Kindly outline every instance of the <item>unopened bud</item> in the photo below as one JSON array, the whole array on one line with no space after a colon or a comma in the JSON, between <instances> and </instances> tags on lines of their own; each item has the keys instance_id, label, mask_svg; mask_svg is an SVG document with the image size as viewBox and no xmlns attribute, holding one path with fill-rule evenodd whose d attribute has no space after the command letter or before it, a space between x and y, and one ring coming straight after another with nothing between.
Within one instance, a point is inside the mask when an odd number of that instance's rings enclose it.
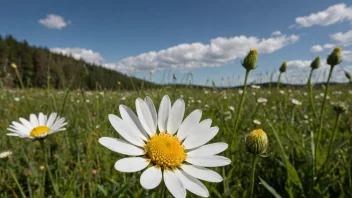
<instances>
[{"instance_id":1,"label":"unopened bud","mask_svg":"<svg viewBox=\"0 0 352 198\"><path fill-rule=\"evenodd\" d=\"M256 155L261 155L265 153L266 153L268 146L268 138L265 132L261 129L255 129L257 130L253 130L246 138L245 142L246 150L250 153Z\"/></svg>"},{"instance_id":2,"label":"unopened bud","mask_svg":"<svg viewBox=\"0 0 352 198\"><path fill-rule=\"evenodd\" d=\"M257 50L253 49L252 49L245 58L242 63L242 66L247 70L252 70L256 68L257 66L257 60L258 54Z\"/></svg>"},{"instance_id":3,"label":"unopened bud","mask_svg":"<svg viewBox=\"0 0 352 198\"><path fill-rule=\"evenodd\" d=\"M280 70L281 73L287 72L286 71L287 64L286 61L284 61L281 66L279 70Z\"/></svg>"},{"instance_id":4,"label":"unopened bud","mask_svg":"<svg viewBox=\"0 0 352 198\"><path fill-rule=\"evenodd\" d=\"M318 56L312 61L311 66L311 68L314 70L319 68L320 66L320 56Z\"/></svg>"},{"instance_id":5,"label":"unopened bud","mask_svg":"<svg viewBox=\"0 0 352 198\"><path fill-rule=\"evenodd\" d=\"M342 61L341 52L341 48L335 48L332 53L328 56L327 60L327 64L328 64L333 67L341 63Z\"/></svg>"},{"instance_id":6,"label":"unopened bud","mask_svg":"<svg viewBox=\"0 0 352 198\"><path fill-rule=\"evenodd\" d=\"M14 69L17 69L17 65L15 63L11 63L11 67Z\"/></svg>"}]
</instances>

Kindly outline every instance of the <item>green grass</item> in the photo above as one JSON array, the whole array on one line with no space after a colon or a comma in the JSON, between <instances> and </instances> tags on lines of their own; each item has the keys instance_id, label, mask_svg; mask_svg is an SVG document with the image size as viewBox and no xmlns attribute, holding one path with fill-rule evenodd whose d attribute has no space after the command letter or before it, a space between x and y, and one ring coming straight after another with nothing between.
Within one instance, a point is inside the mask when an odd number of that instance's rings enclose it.
<instances>
[{"instance_id":1,"label":"green grass","mask_svg":"<svg viewBox=\"0 0 352 198\"><path fill-rule=\"evenodd\" d=\"M163 185L149 191L143 189L139 182L140 173L122 173L114 170L114 163L123 156L107 149L98 143L99 137L120 137L108 122L108 114L119 115L118 106L124 104L135 110L135 98L150 96L158 109L162 97L167 93L173 101L182 96L186 104L186 115L197 108L203 111L202 119L210 118L214 121L212 125L220 128L219 133L211 142L221 141L230 144L234 141L233 146L221 154L231 159L232 163L224 168L214 168L225 180L220 183L202 182L207 186L211 197L244 197L249 195L252 157L245 149L244 142L246 135L254 129L261 128L267 133L269 140L269 156L265 158L259 157L257 163L253 197L269 197L281 195L283 197L352 197L351 171L352 121L351 113L341 115L333 148L333 154L324 167L325 172L319 175L327 154L329 142L333 132L336 114L329 102L334 101L344 101L352 105L352 86L340 85L331 87L325 111L317 161L319 177L312 187L312 171L314 163L312 155L312 135L316 134L318 123L311 108L307 88L281 88L286 94L281 94L274 88L248 89L236 135L233 134L240 95L237 89L230 90L204 89L188 87L180 88L174 86L144 91L102 92L98 91L84 92L78 90L69 92L52 90L48 93L44 90L0 90L0 152L11 149L13 153L9 159L0 159L0 197L72 197L159 197ZM68 123L66 131L56 133L47 137L45 141L45 146L50 174L47 169L39 142L6 135L9 124L21 117L28 119L30 114L58 112L60 116L65 117ZM315 108L319 109L323 99L319 94L325 91L317 86L313 91ZM268 98L268 102L265 106L259 105L255 100L260 97ZM290 98L297 98L303 105L294 107ZM253 123L253 119L259 119L262 124L258 126ZM187 197L197 197L191 193L187 192ZM230 110L230 106L235 107L234 111ZM167 197L171 196L167 191Z\"/></svg>"}]
</instances>

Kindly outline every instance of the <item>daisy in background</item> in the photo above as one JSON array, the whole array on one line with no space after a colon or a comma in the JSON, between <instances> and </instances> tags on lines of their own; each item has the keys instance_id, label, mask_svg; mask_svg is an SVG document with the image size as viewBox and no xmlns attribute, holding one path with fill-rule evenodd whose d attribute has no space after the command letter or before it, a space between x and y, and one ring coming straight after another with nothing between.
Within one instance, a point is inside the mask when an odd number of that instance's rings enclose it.
<instances>
[{"instance_id":1,"label":"daisy in background","mask_svg":"<svg viewBox=\"0 0 352 198\"><path fill-rule=\"evenodd\" d=\"M1 152L0 155L0 159L5 158L6 158L12 155L12 151L3 151L5 152Z\"/></svg>"},{"instance_id":2,"label":"daisy in background","mask_svg":"<svg viewBox=\"0 0 352 198\"><path fill-rule=\"evenodd\" d=\"M11 136L17 136L23 138L38 139L46 137L46 136L56 132L65 130L67 129L63 128L67 123L65 122L65 118L61 118L56 114L58 113L51 113L48 119L48 116L43 114L44 113L39 113L38 117L34 114L31 114L29 120L23 118L19 118L20 122L15 122L14 120L7 130L13 132L6 135Z\"/></svg>"},{"instance_id":3,"label":"daisy in background","mask_svg":"<svg viewBox=\"0 0 352 198\"><path fill-rule=\"evenodd\" d=\"M216 167L228 165L231 161L225 157L217 155L227 149L228 145L223 142L207 144L219 131L219 127L211 127L212 120L207 119L200 122L202 111L196 110L191 113L183 120L185 109L185 104L182 99L178 99L172 106L168 96L164 96L161 102L158 114L151 99L147 97L143 100L139 98L136 101L136 109L138 117L134 114L132 110L126 106L120 104L119 108L122 119L110 113L109 118L110 122L114 128L125 140L107 137L103 137L99 139L100 144L115 152L131 156L118 160L115 164L115 169L122 172L136 172L145 169L140 178L141 185L146 189L155 189L160 183L163 178L166 187L174 197L186 197L186 189L195 194L204 197L208 197L209 193L206 186L197 179L212 182L220 182L224 179L217 173L204 167ZM157 128L161 131L157 134Z\"/></svg>"},{"instance_id":4,"label":"daisy in background","mask_svg":"<svg viewBox=\"0 0 352 198\"><path fill-rule=\"evenodd\" d=\"M291 99L293 100L291 100L294 105L301 106L302 104L303 103L298 100L294 98Z\"/></svg>"}]
</instances>

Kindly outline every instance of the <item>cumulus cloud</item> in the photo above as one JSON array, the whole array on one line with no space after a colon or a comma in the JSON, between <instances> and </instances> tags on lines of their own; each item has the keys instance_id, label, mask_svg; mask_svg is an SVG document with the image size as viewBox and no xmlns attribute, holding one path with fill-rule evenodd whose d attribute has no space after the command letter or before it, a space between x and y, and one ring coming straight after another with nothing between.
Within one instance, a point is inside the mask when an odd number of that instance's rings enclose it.
<instances>
[{"instance_id":1,"label":"cumulus cloud","mask_svg":"<svg viewBox=\"0 0 352 198\"><path fill-rule=\"evenodd\" d=\"M83 60L89 63L96 64L101 64L104 60L104 58L97 52L95 52L89 49L79 48L51 48L50 51L52 51L52 52L64 55L71 56L76 59L79 60Z\"/></svg>"},{"instance_id":2,"label":"cumulus cloud","mask_svg":"<svg viewBox=\"0 0 352 198\"><path fill-rule=\"evenodd\" d=\"M324 47L326 49L330 49L335 47L337 45L333 44L328 43L324 44L323 48Z\"/></svg>"},{"instance_id":3,"label":"cumulus cloud","mask_svg":"<svg viewBox=\"0 0 352 198\"><path fill-rule=\"evenodd\" d=\"M352 21L352 7L347 7L347 5L343 3L339 4L336 4L322 11L316 12L318 13L313 13L307 16L298 17L295 19L296 23L295 26L300 27L310 27L315 25L320 26L326 26L345 21Z\"/></svg>"},{"instance_id":4,"label":"cumulus cloud","mask_svg":"<svg viewBox=\"0 0 352 198\"><path fill-rule=\"evenodd\" d=\"M63 17L58 15L52 14L48 14L46 18L42 19L41 18L38 22L43 25L50 29L61 29L65 27L72 22L68 21L65 21Z\"/></svg>"},{"instance_id":5,"label":"cumulus cloud","mask_svg":"<svg viewBox=\"0 0 352 198\"><path fill-rule=\"evenodd\" d=\"M271 35L276 36L281 35L283 34L279 31L274 31L274 33L273 31Z\"/></svg>"},{"instance_id":6,"label":"cumulus cloud","mask_svg":"<svg viewBox=\"0 0 352 198\"><path fill-rule=\"evenodd\" d=\"M251 48L257 49L260 54L266 54L271 53L280 49L299 40L299 36L295 35L281 35L273 37L265 38L260 39L256 37L250 37L242 35L228 38L226 37L220 37L210 40L210 44L196 43L189 43L181 44L159 51L152 51L140 54L140 55L128 57L123 59L117 63L110 63L104 64L104 66L113 69L124 72L147 70L154 70L166 68L171 68L181 70L185 70L203 67L214 67L226 64L238 58L243 58Z\"/></svg>"},{"instance_id":7,"label":"cumulus cloud","mask_svg":"<svg viewBox=\"0 0 352 198\"><path fill-rule=\"evenodd\" d=\"M311 65L312 60L290 60L292 61L287 61L287 69L290 70L299 69L303 69L310 68L310 63ZM320 67L325 67L329 66L324 62L326 61L321 61L320 63Z\"/></svg>"},{"instance_id":8,"label":"cumulus cloud","mask_svg":"<svg viewBox=\"0 0 352 198\"><path fill-rule=\"evenodd\" d=\"M318 45L314 45L313 47L312 45L311 52L313 52L314 53L323 51L324 50L322 46Z\"/></svg>"},{"instance_id":9,"label":"cumulus cloud","mask_svg":"<svg viewBox=\"0 0 352 198\"><path fill-rule=\"evenodd\" d=\"M346 50L342 51L342 56L344 61L347 61L351 62L352 60L352 51L351 51Z\"/></svg>"},{"instance_id":10,"label":"cumulus cloud","mask_svg":"<svg viewBox=\"0 0 352 198\"><path fill-rule=\"evenodd\" d=\"M352 43L352 30L349 31L345 33L340 32L330 35L331 39L333 39L333 40L338 42L344 45L348 45ZM351 11L352 13L352 10Z\"/></svg>"}]
</instances>

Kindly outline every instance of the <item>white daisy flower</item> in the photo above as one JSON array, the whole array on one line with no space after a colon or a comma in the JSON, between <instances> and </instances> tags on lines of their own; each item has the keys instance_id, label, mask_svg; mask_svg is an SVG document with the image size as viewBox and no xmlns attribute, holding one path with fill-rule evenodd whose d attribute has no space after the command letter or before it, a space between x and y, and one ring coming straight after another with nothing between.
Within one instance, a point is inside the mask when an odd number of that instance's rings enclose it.
<instances>
[{"instance_id":1,"label":"white daisy flower","mask_svg":"<svg viewBox=\"0 0 352 198\"><path fill-rule=\"evenodd\" d=\"M8 156L12 155L12 151L3 151L5 152L1 152L0 155L0 159L3 158L10 157Z\"/></svg>"},{"instance_id":2,"label":"white daisy flower","mask_svg":"<svg viewBox=\"0 0 352 198\"><path fill-rule=\"evenodd\" d=\"M48 135L56 132L65 130L67 129L63 128L67 123L65 122L65 118L61 118L56 114L58 113L51 113L48 119L47 115L46 114L45 116L43 113L39 113L38 118L35 114L31 114L29 120L23 118L19 118L20 122L21 123L13 121L12 123L7 130L13 132L6 135L11 136L17 136L23 138L27 138L34 139L43 138Z\"/></svg>"},{"instance_id":3,"label":"white daisy flower","mask_svg":"<svg viewBox=\"0 0 352 198\"><path fill-rule=\"evenodd\" d=\"M227 149L228 145L223 142L207 144L218 132L219 127L211 127L212 120L207 119L200 122L202 111L196 110L191 113L183 120L185 109L185 104L183 100L179 98L172 106L168 96L164 96L161 102L158 114L152 100L148 97L143 100L139 98L136 101L136 109L138 118L131 109L121 104L119 108L122 119L110 113L109 118L110 122L114 128L125 140L107 137L103 137L99 139L100 144L113 151L134 157L129 157L118 160L115 164L115 169L122 172L136 172L145 169L140 178L141 185L146 189L153 189L157 187L163 178L167 188L174 197L186 197L186 190L203 197L208 197L209 193L206 187L197 179L213 182L220 182L224 179L217 173L204 167L216 167L228 165L232 162L228 158L217 155ZM157 134L157 128L161 131Z\"/></svg>"},{"instance_id":4,"label":"white daisy flower","mask_svg":"<svg viewBox=\"0 0 352 198\"><path fill-rule=\"evenodd\" d=\"M257 101L257 103L266 103L268 100L265 98L258 98Z\"/></svg>"},{"instance_id":5,"label":"white daisy flower","mask_svg":"<svg viewBox=\"0 0 352 198\"><path fill-rule=\"evenodd\" d=\"M294 98L292 98L292 102L293 104L298 106L303 105L301 104L303 103L298 100Z\"/></svg>"},{"instance_id":6,"label":"white daisy flower","mask_svg":"<svg viewBox=\"0 0 352 198\"><path fill-rule=\"evenodd\" d=\"M261 122L259 120L255 119L254 118L253 123L257 125L261 125Z\"/></svg>"}]
</instances>

